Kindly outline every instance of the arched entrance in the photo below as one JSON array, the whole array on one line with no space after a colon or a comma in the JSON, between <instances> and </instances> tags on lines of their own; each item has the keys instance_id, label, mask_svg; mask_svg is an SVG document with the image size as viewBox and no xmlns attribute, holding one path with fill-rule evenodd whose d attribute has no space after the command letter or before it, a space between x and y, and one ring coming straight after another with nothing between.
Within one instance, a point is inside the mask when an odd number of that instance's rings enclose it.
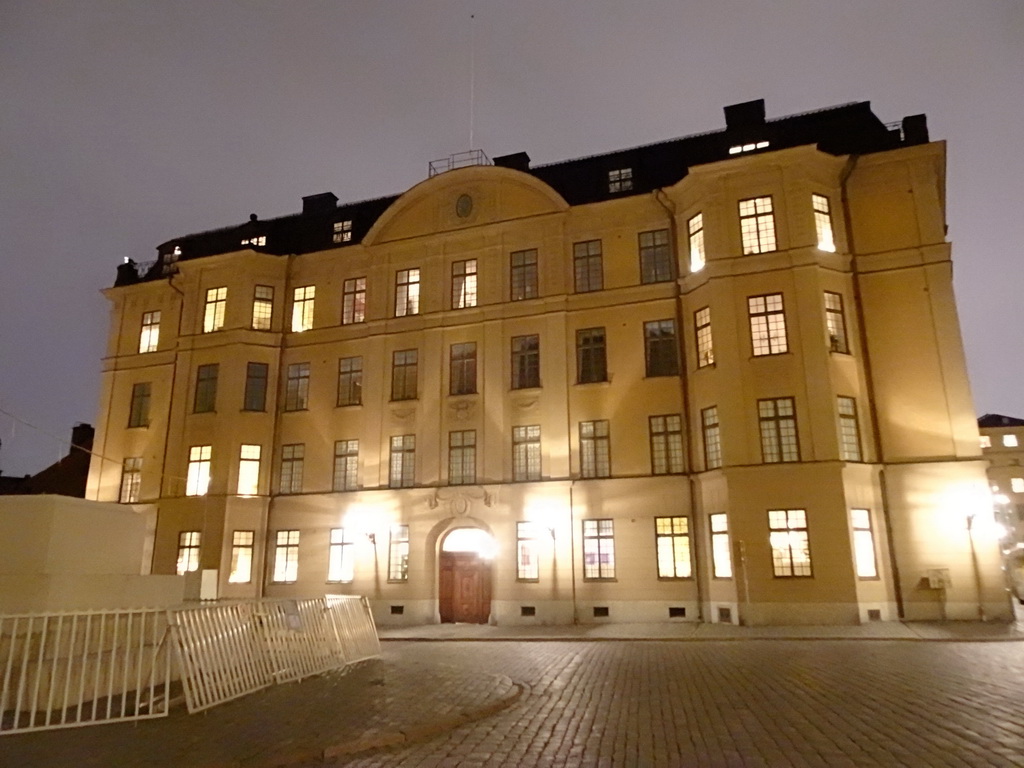
<instances>
[{"instance_id":1,"label":"arched entrance","mask_svg":"<svg viewBox=\"0 0 1024 768\"><path fill-rule=\"evenodd\" d=\"M484 624L489 620L491 605L491 571L495 540L486 531L474 528L456 528L448 533L442 543L439 561L439 610L441 623L458 622Z\"/></svg>"}]
</instances>

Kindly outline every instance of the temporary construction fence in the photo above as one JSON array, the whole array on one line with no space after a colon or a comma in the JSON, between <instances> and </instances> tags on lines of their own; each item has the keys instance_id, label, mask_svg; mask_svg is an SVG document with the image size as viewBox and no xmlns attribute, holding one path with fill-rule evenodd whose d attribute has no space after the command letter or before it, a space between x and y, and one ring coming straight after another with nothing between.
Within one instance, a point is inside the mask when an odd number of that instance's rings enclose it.
<instances>
[{"instance_id":1,"label":"temporary construction fence","mask_svg":"<svg viewBox=\"0 0 1024 768\"><path fill-rule=\"evenodd\" d=\"M305 600L263 600L161 610L147 609L35 615L0 616L0 735L14 733L167 716L172 701L182 694L189 712L199 711L282 681L296 680L378 655L380 647L369 606L363 597L328 596Z\"/></svg>"}]
</instances>

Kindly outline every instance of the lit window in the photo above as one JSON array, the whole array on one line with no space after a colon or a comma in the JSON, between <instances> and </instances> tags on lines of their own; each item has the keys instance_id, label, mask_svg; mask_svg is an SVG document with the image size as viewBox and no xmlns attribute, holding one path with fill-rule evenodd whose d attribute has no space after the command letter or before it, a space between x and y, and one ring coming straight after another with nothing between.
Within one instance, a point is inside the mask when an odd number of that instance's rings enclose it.
<instances>
[{"instance_id":1,"label":"lit window","mask_svg":"<svg viewBox=\"0 0 1024 768\"><path fill-rule=\"evenodd\" d=\"M1024 493L1024 478L1020 477L1011 477L1011 491L1015 493Z\"/></svg>"},{"instance_id":2,"label":"lit window","mask_svg":"<svg viewBox=\"0 0 1024 768\"><path fill-rule=\"evenodd\" d=\"M293 298L291 331L296 332L303 332L312 328L313 324L315 299L315 285L298 287L294 289Z\"/></svg>"},{"instance_id":3,"label":"lit window","mask_svg":"<svg viewBox=\"0 0 1024 768\"><path fill-rule=\"evenodd\" d=\"M589 328L576 331L577 373L577 384L590 383L607 381L605 334L605 328Z\"/></svg>"},{"instance_id":4,"label":"lit window","mask_svg":"<svg viewBox=\"0 0 1024 768\"><path fill-rule=\"evenodd\" d=\"M287 373L284 410L289 411L303 410L308 409L310 372L309 363L296 363L288 366Z\"/></svg>"},{"instance_id":5,"label":"lit window","mask_svg":"<svg viewBox=\"0 0 1024 768\"><path fill-rule=\"evenodd\" d=\"M276 545L273 581L277 583L292 583L297 580L298 562L298 552L300 532L296 530L282 530L276 532Z\"/></svg>"},{"instance_id":6,"label":"lit window","mask_svg":"<svg viewBox=\"0 0 1024 768\"><path fill-rule=\"evenodd\" d=\"M769 142L763 139L762 141L749 143L741 145L734 145L729 148L729 154L733 155L750 152L759 149L763 149L769 147Z\"/></svg>"},{"instance_id":7,"label":"lit window","mask_svg":"<svg viewBox=\"0 0 1024 768\"><path fill-rule=\"evenodd\" d=\"M247 583L251 582L253 556L254 530L234 530L232 537L231 564L228 583Z\"/></svg>"},{"instance_id":8,"label":"lit window","mask_svg":"<svg viewBox=\"0 0 1024 768\"><path fill-rule=\"evenodd\" d=\"M142 457L130 457L124 459L123 463L119 497L120 503L136 503L140 500Z\"/></svg>"},{"instance_id":9,"label":"lit window","mask_svg":"<svg viewBox=\"0 0 1024 768\"><path fill-rule=\"evenodd\" d=\"M824 295L827 331L829 335L829 348L831 352L849 353L849 348L842 297L840 294L826 291Z\"/></svg>"},{"instance_id":10,"label":"lit window","mask_svg":"<svg viewBox=\"0 0 1024 768\"><path fill-rule=\"evenodd\" d=\"M579 423L579 431L581 474L582 478L605 478L610 477L610 446L609 423L606 419L597 421L584 421Z\"/></svg>"},{"instance_id":11,"label":"lit window","mask_svg":"<svg viewBox=\"0 0 1024 768\"><path fill-rule=\"evenodd\" d=\"M760 356L782 354L788 352L788 343L786 333L786 325L782 293L748 297L748 307L753 356Z\"/></svg>"},{"instance_id":12,"label":"lit window","mask_svg":"<svg viewBox=\"0 0 1024 768\"><path fill-rule=\"evenodd\" d=\"M450 395L456 395L472 394L477 392L476 369L476 342L471 342L457 344L452 344L450 350Z\"/></svg>"},{"instance_id":13,"label":"lit window","mask_svg":"<svg viewBox=\"0 0 1024 768\"><path fill-rule=\"evenodd\" d=\"M339 363L337 405L342 406L361 405L361 399L363 372L363 359L360 355L356 357L340 358Z\"/></svg>"},{"instance_id":14,"label":"lit window","mask_svg":"<svg viewBox=\"0 0 1024 768\"><path fill-rule=\"evenodd\" d=\"M706 265L706 259L702 213L698 213L688 221L689 254L690 258L690 271L695 272L699 271Z\"/></svg>"},{"instance_id":15,"label":"lit window","mask_svg":"<svg viewBox=\"0 0 1024 768\"><path fill-rule=\"evenodd\" d=\"M458 309L470 308L477 306L477 259L468 260L456 261L452 264L452 309Z\"/></svg>"},{"instance_id":16,"label":"lit window","mask_svg":"<svg viewBox=\"0 0 1024 768\"><path fill-rule=\"evenodd\" d=\"M249 362L247 365L243 409L249 411L264 411L265 407L269 367L267 363Z\"/></svg>"},{"instance_id":17,"label":"lit window","mask_svg":"<svg viewBox=\"0 0 1024 768\"><path fill-rule=\"evenodd\" d=\"M359 440L341 440L335 442L333 481L332 487L333 491L349 491L358 489L358 462Z\"/></svg>"},{"instance_id":18,"label":"lit window","mask_svg":"<svg viewBox=\"0 0 1024 768\"><path fill-rule=\"evenodd\" d=\"M156 351L158 347L161 311L151 311L143 313L139 349L139 353L146 353Z\"/></svg>"},{"instance_id":19,"label":"lit window","mask_svg":"<svg viewBox=\"0 0 1024 768\"><path fill-rule=\"evenodd\" d=\"M776 243L772 196L766 196L739 201L739 212L743 254L758 254L776 250Z\"/></svg>"},{"instance_id":20,"label":"lit window","mask_svg":"<svg viewBox=\"0 0 1024 768\"><path fill-rule=\"evenodd\" d=\"M817 194L812 194L812 206L814 213L818 249L830 252L836 252L831 217L829 199L825 196Z\"/></svg>"},{"instance_id":21,"label":"lit window","mask_svg":"<svg viewBox=\"0 0 1024 768\"><path fill-rule=\"evenodd\" d=\"M418 351L414 349L397 351L393 353L392 377L392 386L391 397L393 401L416 399L417 395L418 361Z\"/></svg>"},{"instance_id":22,"label":"lit window","mask_svg":"<svg viewBox=\"0 0 1024 768\"><path fill-rule=\"evenodd\" d=\"M846 461L861 461L861 454L859 430L856 408L856 401L849 397L841 396L837 397L839 417L841 457Z\"/></svg>"},{"instance_id":23,"label":"lit window","mask_svg":"<svg viewBox=\"0 0 1024 768\"><path fill-rule=\"evenodd\" d=\"M717 406L712 406L701 410L701 416L705 463L705 470L715 469L722 466L720 427L717 414Z\"/></svg>"},{"instance_id":24,"label":"lit window","mask_svg":"<svg viewBox=\"0 0 1024 768\"><path fill-rule=\"evenodd\" d=\"M713 578L731 579L733 575L731 560L731 550L728 529L727 513L714 513L709 515L709 525L711 533L712 566Z\"/></svg>"},{"instance_id":25,"label":"lit window","mask_svg":"<svg viewBox=\"0 0 1024 768\"><path fill-rule=\"evenodd\" d=\"M197 531L181 531L179 535L179 542L176 573L180 575L198 570L199 564L201 533Z\"/></svg>"},{"instance_id":26,"label":"lit window","mask_svg":"<svg viewBox=\"0 0 1024 768\"><path fill-rule=\"evenodd\" d=\"M653 231L643 232L638 235L639 247L641 282L645 284L659 282L671 281L675 275L672 266L672 258L669 246L669 234L667 229Z\"/></svg>"},{"instance_id":27,"label":"lit window","mask_svg":"<svg viewBox=\"0 0 1024 768\"><path fill-rule=\"evenodd\" d=\"M870 513L868 509L851 509L851 523L853 531L855 564L858 578L867 579L873 579L878 577L873 536Z\"/></svg>"},{"instance_id":28,"label":"lit window","mask_svg":"<svg viewBox=\"0 0 1024 768\"><path fill-rule=\"evenodd\" d=\"M261 452L261 446L257 445L241 444L237 490L237 494L241 496L254 496L258 493Z\"/></svg>"},{"instance_id":29,"label":"lit window","mask_svg":"<svg viewBox=\"0 0 1024 768\"><path fill-rule=\"evenodd\" d=\"M210 484L212 446L207 445L190 447L186 483L186 496L201 496L206 494Z\"/></svg>"},{"instance_id":30,"label":"lit window","mask_svg":"<svg viewBox=\"0 0 1024 768\"><path fill-rule=\"evenodd\" d=\"M985 448L990 448L992 444L991 441L991 437L987 435L980 435L980 447L984 449Z\"/></svg>"},{"instance_id":31,"label":"lit window","mask_svg":"<svg viewBox=\"0 0 1024 768\"><path fill-rule=\"evenodd\" d=\"M521 520L517 525L517 581L539 581L539 548L537 538L537 527L535 523Z\"/></svg>"},{"instance_id":32,"label":"lit window","mask_svg":"<svg viewBox=\"0 0 1024 768\"><path fill-rule=\"evenodd\" d=\"M254 296L252 312L252 328L255 330L270 330L271 326L273 310L273 299L274 291L273 287L264 285L256 285L254 291Z\"/></svg>"},{"instance_id":33,"label":"lit window","mask_svg":"<svg viewBox=\"0 0 1024 768\"><path fill-rule=\"evenodd\" d=\"M511 389L535 388L540 386L539 371L539 335L528 335L511 338L512 358L512 374Z\"/></svg>"},{"instance_id":34,"label":"lit window","mask_svg":"<svg viewBox=\"0 0 1024 768\"><path fill-rule=\"evenodd\" d=\"M264 234L263 236L257 236L241 239L241 245L248 245L256 247L266 246L267 238Z\"/></svg>"},{"instance_id":35,"label":"lit window","mask_svg":"<svg viewBox=\"0 0 1024 768\"><path fill-rule=\"evenodd\" d=\"M510 300L517 301L535 298L539 295L538 280L537 251L534 249L510 253L510 283L511 287Z\"/></svg>"},{"instance_id":36,"label":"lit window","mask_svg":"<svg viewBox=\"0 0 1024 768\"><path fill-rule=\"evenodd\" d=\"M1002 437L1002 443L1004 447L1018 447L1018 439L1016 435L1010 434L1004 434Z\"/></svg>"},{"instance_id":37,"label":"lit window","mask_svg":"<svg viewBox=\"0 0 1024 768\"><path fill-rule=\"evenodd\" d=\"M804 509L794 510L769 510L770 544L772 551L773 574L777 577L812 577L806 514Z\"/></svg>"},{"instance_id":38,"label":"lit window","mask_svg":"<svg viewBox=\"0 0 1024 768\"><path fill-rule=\"evenodd\" d=\"M800 461L794 402L792 398L758 400L758 410L762 452L764 463L795 462Z\"/></svg>"},{"instance_id":39,"label":"lit window","mask_svg":"<svg viewBox=\"0 0 1024 768\"><path fill-rule=\"evenodd\" d=\"M333 243L339 243L350 242L352 238L352 220L337 221L333 223L333 228L332 239Z\"/></svg>"},{"instance_id":40,"label":"lit window","mask_svg":"<svg viewBox=\"0 0 1024 768\"><path fill-rule=\"evenodd\" d=\"M644 322L645 357L646 363L646 376L651 377L676 375L679 373L678 352L674 319Z\"/></svg>"},{"instance_id":41,"label":"lit window","mask_svg":"<svg viewBox=\"0 0 1024 768\"><path fill-rule=\"evenodd\" d=\"M466 430L464 431L450 431L449 436L449 476L448 481L450 485L474 484L476 480L476 430Z\"/></svg>"},{"instance_id":42,"label":"lit window","mask_svg":"<svg viewBox=\"0 0 1024 768\"><path fill-rule=\"evenodd\" d=\"M694 315L697 353L697 368L714 365L714 353L710 311L710 307L705 307L696 311Z\"/></svg>"},{"instance_id":43,"label":"lit window","mask_svg":"<svg viewBox=\"0 0 1024 768\"><path fill-rule=\"evenodd\" d=\"M150 419L149 415L151 396L151 382L141 382L133 385L130 406L130 410L128 423L128 427L145 427L149 426Z\"/></svg>"},{"instance_id":44,"label":"lit window","mask_svg":"<svg viewBox=\"0 0 1024 768\"><path fill-rule=\"evenodd\" d=\"M541 459L540 426L535 424L530 426L519 426L513 428L513 481L533 481L541 479Z\"/></svg>"},{"instance_id":45,"label":"lit window","mask_svg":"<svg viewBox=\"0 0 1024 768\"><path fill-rule=\"evenodd\" d=\"M403 582L408 580L409 536L409 525L393 525L390 532L389 553L388 580L394 582Z\"/></svg>"},{"instance_id":46,"label":"lit window","mask_svg":"<svg viewBox=\"0 0 1024 768\"><path fill-rule=\"evenodd\" d=\"M608 192L615 193L629 191L633 188L632 168L622 168L608 171Z\"/></svg>"},{"instance_id":47,"label":"lit window","mask_svg":"<svg viewBox=\"0 0 1024 768\"><path fill-rule=\"evenodd\" d=\"M345 528L332 528L330 534L329 563L327 581L347 583L353 581L354 575L354 566L353 543Z\"/></svg>"},{"instance_id":48,"label":"lit window","mask_svg":"<svg viewBox=\"0 0 1024 768\"><path fill-rule=\"evenodd\" d=\"M207 290L204 311L203 333L215 332L224 326L225 311L226 305L226 287L220 287Z\"/></svg>"},{"instance_id":49,"label":"lit window","mask_svg":"<svg viewBox=\"0 0 1024 768\"><path fill-rule=\"evenodd\" d=\"M584 570L584 580L615 579L614 524L612 519L583 520Z\"/></svg>"},{"instance_id":50,"label":"lit window","mask_svg":"<svg viewBox=\"0 0 1024 768\"><path fill-rule=\"evenodd\" d=\"M653 475L672 474L679 474L683 472L683 446L681 420L680 415L670 414L649 417L649 428L652 471Z\"/></svg>"},{"instance_id":51,"label":"lit window","mask_svg":"<svg viewBox=\"0 0 1024 768\"><path fill-rule=\"evenodd\" d=\"M361 323L365 321L366 298L366 277L359 277L345 280L343 284L343 301L342 324L348 324Z\"/></svg>"},{"instance_id":52,"label":"lit window","mask_svg":"<svg viewBox=\"0 0 1024 768\"><path fill-rule=\"evenodd\" d=\"M690 578L692 573L688 524L688 517L655 517L657 563L659 579L677 579Z\"/></svg>"},{"instance_id":53,"label":"lit window","mask_svg":"<svg viewBox=\"0 0 1024 768\"><path fill-rule=\"evenodd\" d=\"M574 253L574 271L575 291L579 293L603 290L603 274L602 245L601 240L591 240L589 241L575 243L573 247Z\"/></svg>"},{"instance_id":54,"label":"lit window","mask_svg":"<svg viewBox=\"0 0 1024 768\"><path fill-rule=\"evenodd\" d=\"M215 409L219 364L203 364L197 366L193 413L202 413L213 412Z\"/></svg>"},{"instance_id":55,"label":"lit window","mask_svg":"<svg viewBox=\"0 0 1024 768\"><path fill-rule=\"evenodd\" d=\"M391 436L390 446L389 486L393 488L413 487L415 480L415 435L410 435Z\"/></svg>"},{"instance_id":56,"label":"lit window","mask_svg":"<svg viewBox=\"0 0 1024 768\"><path fill-rule=\"evenodd\" d=\"M302 493L304 466L304 444L290 444L282 446L282 454L280 480L280 494L286 494Z\"/></svg>"},{"instance_id":57,"label":"lit window","mask_svg":"<svg viewBox=\"0 0 1024 768\"><path fill-rule=\"evenodd\" d=\"M419 313L420 285L420 269L414 269L400 270L396 272L395 316L400 317L416 315Z\"/></svg>"}]
</instances>

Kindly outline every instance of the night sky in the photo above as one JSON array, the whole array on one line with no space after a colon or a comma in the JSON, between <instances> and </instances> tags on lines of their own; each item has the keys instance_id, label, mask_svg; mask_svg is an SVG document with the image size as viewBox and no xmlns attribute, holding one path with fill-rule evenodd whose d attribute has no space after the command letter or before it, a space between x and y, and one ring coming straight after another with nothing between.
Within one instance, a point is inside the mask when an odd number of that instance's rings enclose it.
<instances>
[{"instance_id":1,"label":"night sky","mask_svg":"<svg viewBox=\"0 0 1024 768\"><path fill-rule=\"evenodd\" d=\"M73 422L96 422L109 310L100 290L113 284L118 262L152 260L157 245L175 236L300 211L302 196L331 190L344 202L403 192L426 177L428 161L470 148L470 69L475 73L474 147L496 156L526 150L536 165L725 127L722 106L764 97L769 118L864 99L884 122L926 112L932 139L948 141L948 215L960 315L977 411L1024 416L1024 356L1020 352L1024 235L1024 4L1021 0L619 0L397 0L313 2L66 0L0 0L0 469L6 474L34 473L64 455Z\"/></svg>"}]
</instances>

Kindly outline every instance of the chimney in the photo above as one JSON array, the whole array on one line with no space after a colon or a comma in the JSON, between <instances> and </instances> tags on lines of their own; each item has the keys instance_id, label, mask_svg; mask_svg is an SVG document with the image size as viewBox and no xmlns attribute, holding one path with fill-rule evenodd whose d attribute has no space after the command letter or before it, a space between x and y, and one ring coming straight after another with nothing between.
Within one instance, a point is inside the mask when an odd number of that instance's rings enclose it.
<instances>
[{"instance_id":1,"label":"chimney","mask_svg":"<svg viewBox=\"0 0 1024 768\"><path fill-rule=\"evenodd\" d=\"M530 165L530 157L525 151L493 158L493 164L497 166L525 172L529 171Z\"/></svg>"},{"instance_id":2,"label":"chimney","mask_svg":"<svg viewBox=\"0 0 1024 768\"><path fill-rule=\"evenodd\" d=\"M79 423L73 426L71 440L72 448L77 447L87 451L91 450L93 443L95 430L92 425L85 423Z\"/></svg>"},{"instance_id":3,"label":"chimney","mask_svg":"<svg viewBox=\"0 0 1024 768\"><path fill-rule=\"evenodd\" d=\"M765 124L765 104L763 98L752 101L731 105L724 107L727 130L759 126Z\"/></svg>"},{"instance_id":4,"label":"chimney","mask_svg":"<svg viewBox=\"0 0 1024 768\"><path fill-rule=\"evenodd\" d=\"M914 145L928 143L929 137L925 113L904 117L902 121L902 128L905 145Z\"/></svg>"},{"instance_id":5,"label":"chimney","mask_svg":"<svg viewBox=\"0 0 1024 768\"><path fill-rule=\"evenodd\" d=\"M303 197L302 200L303 204L302 211L302 215L323 215L332 213L337 207L338 198L331 192L317 194Z\"/></svg>"}]
</instances>

